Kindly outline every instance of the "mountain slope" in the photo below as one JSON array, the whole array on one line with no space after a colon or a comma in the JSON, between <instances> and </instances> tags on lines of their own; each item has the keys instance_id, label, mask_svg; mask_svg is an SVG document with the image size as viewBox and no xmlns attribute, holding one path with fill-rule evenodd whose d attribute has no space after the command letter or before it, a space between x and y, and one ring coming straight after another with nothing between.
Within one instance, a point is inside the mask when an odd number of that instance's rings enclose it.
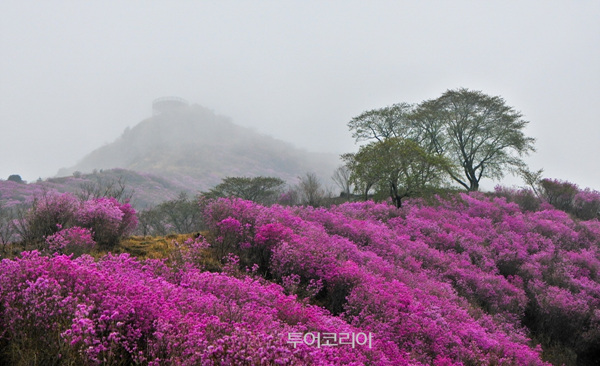
<instances>
[{"instance_id":1,"label":"mountain slope","mask_svg":"<svg viewBox=\"0 0 600 366\"><path fill-rule=\"evenodd\" d=\"M122 136L112 143L97 149L89 154L73 167L60 170L58 174L62 176L71 174L76 171L87 172L99 169L121 168L176 178L191 177L202 181L204 189L218 184L224 176L276 176L290 182L307 172L315 172L324 180L328 180L339 161L336 155L311 153L294 147L290 144L236 125L226 117L215 115L211 110L195 105L164 112L143 121L134 127L125 131Z\"/></svg>"},{"instance_id":2,"label":"mountain slope","mask_svg":"<svg viewBox=\"0 0 600 366\"><path fill-rule=\"evenodd\" d=\"M29 204L45 194L70 192L79 195L85 192L94 191L96 187L102 192L110 186L118 190L122 185L125 189L124 196L127 197L131 196L131 202L137 210L153 206L165 201L176 199L181 192L192 196L200 192L200 187L199 181L189 177L185 179L169 179L149 174L120 169L107 169L88 174L77 174L73 176L46 179L30 183L18 183L10 181L0 180L0 207L11 207L23 204Z\"/></svg>"}]
</instances>

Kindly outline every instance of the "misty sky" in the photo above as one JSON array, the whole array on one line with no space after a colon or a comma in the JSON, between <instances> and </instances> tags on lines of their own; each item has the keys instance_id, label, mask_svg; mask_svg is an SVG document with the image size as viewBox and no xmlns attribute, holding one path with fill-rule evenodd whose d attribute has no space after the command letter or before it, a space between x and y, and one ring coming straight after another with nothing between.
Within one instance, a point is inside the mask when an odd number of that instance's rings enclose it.
<instances>
[{"instance_id":1,"label":"misty sky","mask_svg":"<svg viewBox=\"0 0 600 366\"><path fill-rule=\"evenodd\" d=\"M399 102L414 103L440 96L445 90L464 87L503 97L509 105L521 111L530 123L526 134L536 138L537 152L527 159L533 169L545 168L545 175L600 189L600 1L138 1L0 1L0 180L17 173L29 181L55 175L59 168L74 165L84 154L117 138L127 128L150 116L152 99L173 94L231 117L233 121L312 151L340 153L357 150L346 123L361 112ZM506 184L521 184L515 178Z\"/></svg>"}]
</instances>

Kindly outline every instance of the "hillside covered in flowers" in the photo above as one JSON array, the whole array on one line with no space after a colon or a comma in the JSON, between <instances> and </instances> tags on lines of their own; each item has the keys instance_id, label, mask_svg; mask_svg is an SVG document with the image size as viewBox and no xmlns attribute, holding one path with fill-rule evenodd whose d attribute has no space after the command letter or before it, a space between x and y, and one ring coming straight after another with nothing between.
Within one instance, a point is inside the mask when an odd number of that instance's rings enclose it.
<instances>
[{"instance_id":1,"label":"hillside covered in flowers","mask_svg":"<svg viewBox=\"0 0 600 366\"><path fill-rule=\"evenodd\" d=\"M475 193L409 200L400 209L386 203L361 202L347 203L328 208L264 206L246 200L224 198L200 202L208 232L171 242L168 256L161 259L141 259L126 253L98 255L97 248L117 253L118 238L127 236L135 222L132 207L105 198L81 202L68 194L49 196L43 210L28 213L31 221L43 212L57 214L47 222L50 231L42 233L34 249L0 261L0 364L247 365L543 365L548 364L593 365L600 357L600 221L575 218L545 202L531 207L518 200L518 193L499 190L495 196Z\"/></svg>"}]
</instances>

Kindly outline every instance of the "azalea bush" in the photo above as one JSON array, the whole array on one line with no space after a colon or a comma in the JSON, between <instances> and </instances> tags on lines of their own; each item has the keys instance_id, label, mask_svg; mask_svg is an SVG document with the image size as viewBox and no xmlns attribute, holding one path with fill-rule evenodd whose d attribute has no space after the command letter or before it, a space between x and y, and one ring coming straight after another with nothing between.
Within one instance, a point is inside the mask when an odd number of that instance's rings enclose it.
<instances>
[{"instance_id":1,"label":"azalea bush","mask_svg":"<svg viewBox=\"0 0 600 366\"><path fill-rule=\"evenodd\" d=\"M600 217L600 192L587 188L579 191L573 198L573 210L577 217L587 220Z\"/></svg>"},{"instance_id":2,"label":"azalea bush","mask_svg":"<svg viewBox=\"0 0 600 366\"><path fill-rule=\"evenodd\" d=\"M98 244L107 247L114 246L120 238L130 234L137 227L137 219L135 211L129 203L122 204L114 198L101 197L83 202L80 206L76 213L75 223L83 227L93 230L94 234L94 238Z\"/></svg>"},{"instance_id":3,"label":"azalea bush","mask_svg":"<svg viewBox=\"0 0 600 366\"><path fill-rule=\"evenodd\" d=\"M575 184L567 181L563 181L556 179L544 179L540 181L540 185L543 199L558 209L566 211L571 211L573 208L573 201L579 190L578 186Z\"/></svg>"},{"instance_id":4,"label":"azalea bush","mask_svg":"<svg viewBox=\"0 0 600 366\"><path fill-rule=\"evenodd\" d=\"M85 254L77 258L56 254L45 256L38 252L24 252L20 258L0 261L0 363L25 363L34 358L43 364L244 365L266 364L379 365L543 365L547 364L592 365L600 356L600 224L597 219L579 220L545 202L526 208L506 193L487 196L477 193L408 201L400 209L385 203L364 202L343 204L329 208L264 206L248 201L222 198L201 203L208 234L177 243L167 260L141 260L125 255L108 255L96 261ZM127 233L127 207L111 200L93 200L76 205L71 222L82 225L55 229L46 239L52 246L72 245L94 227ZM308 334L360 333L373 335L371 347L344 345L332 347L290 343L290 334Z\"/></svg>"},{"instance_id":5,"label":"azalea bush","mask_svg":"<svg viewBox=\"0 0 600 366\"><path fill-rule=\"evenodd\" d=\"M581 189L575 184L567 181L563 181L556 179L543 179L533 187L535 191L531 189L512 189L499 186L495 188L495 194L516 203L525 211L537 211L541 209L553 207L573 215L582 220L600 219L600 192L589 188Z\"/></svg>"},{"instance_id":6,"label":"azalea bush","mask_svg":"<svg viewBox=\"0 0 600 366\"><path fill-rule=\"evenodd\" d=\"M68 194L45 193L34 199L31 207L18 222L18 230L23 241L30 242L43 242L46 237L54 234L64 227L68 227L74 224L76 213L80 205L79 201L74 195Z\"/></svg>"},{"instance_id":7,"label":"azalea bush","mask_svg":"<svg viewBox=\"0 0 600 366\"><path fill-rule=\"evenodd\" d=\"M22 240L26 243L38 243L39 249L44 249L48 240L55 241L54 237L60 230L76 227L88 229L92 234L94 242L106 248L113 247L123 237L131 234L138 224L136 212L129 203L121 203L114 198L103 197L82 201L70 193L58 194L47 193L34 200L30 209L26 211L22 218L18 220L16 225Z\"/></svg>"},{"instance_id":8,"label":"azalea bush","mask_svg":"<svg viewBox=\"0 0 600 366\"><path fill-rule=\"evenodd\" d=\"M441 199L433 205L414 200L401 210L386 204L350 203L329 208L260 206L247 201L220 199L207 208L207 225L227 242L227 250L240 256L263 243L263 233L269 233L268 273L290 293L305 296L351 324L371 330L424 364L446 361L467 363L528 363L537 358L534 344L539 343L549 349L558 348L572 355L567 361L584 363L596 358L600 344L597 309L600 301L598 270L600 234L598 221L576 221L548 204L528 205L527 210L505 197L489 197L477 192ZM319 280L322 286L317 294L309 295L308 285ZM553 289L559 294L550 305L546 293ZM224 243L217 240L213 245L217 249ZM432 319L444 319L443 326ZM244 265L253 264L251 258Z\"/></svg>"},{"instance_id":9,"label":"azalea bush","mask_svg":"<svg viewBox=\"0 0 600 366\"><path fill-rule=\"evenodd\" d=\"M54 234L49 236L46 238L47 250L52 253L57 252L65 254L72 254L76 257L88 252L95 247L96 243L93 239L91 230L84 228L75 226L70 228L61 230Z\"/></svg>"},{"instance_id":10,"label":"azalea bush","mask_svg":"<svg viewBox=\"0 0 600 366\"><path fill-rule=\"evenodd\" d=\"M408 364L408 357L379 340L373 339L371 347L357 346L313 348L302 343L294 345L288 342L288 333L357 333L362 330L328 314L320 308L297 301L296 297L285 295L280 286L250 277L237 278L221 273L203 272L192 266L175 273L159 260L140 262L126 254L106 257L97 262L87 255L74 260L66 256L45 257L36 252L30 252L15 260L5 260L0 263L0 302L1 306L0 332L3 348L0 360L4 364L18 363L25 356L42 364L64 363L93 365L114 364L181 365L255 365L260 364L319 365L340 364L359 365L373 363L384 365Z\"/></svg>"}]
</instances>

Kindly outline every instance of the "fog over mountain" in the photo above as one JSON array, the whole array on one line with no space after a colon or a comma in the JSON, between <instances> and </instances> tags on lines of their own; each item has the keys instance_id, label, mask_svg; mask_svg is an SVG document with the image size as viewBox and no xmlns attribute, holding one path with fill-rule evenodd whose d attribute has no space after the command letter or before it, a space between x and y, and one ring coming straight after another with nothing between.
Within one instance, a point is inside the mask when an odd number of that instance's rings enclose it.
<instances>
[{"instance_id":1,"label":"fog over mountain","mask_svg":"<svg viewBox=\"0 0 600 366\"><path fill-rule=\"evenodd\" d=\"M543 168L545 176L573 181L583 187L600 188L600 171L594 163L600 152L600 126L598 122L600 91L600 1L376 1L245 1L130 1L0 0L0 48L5 56L0 59L0 180L18 173L26 182L52 176L62 167L70 167L94 148L115 140L124 130L147 117L150 100L165 95L177 95L232 117L236 124L248 127L308 150L340 154L358 151L346 123L363 112L402 102L415 103L438 97L447 90L463 87L503 98L529 121L526 134L536 139L536 152L525 160L535 170ZM490 190L497 184L524 185L520 178L507 177L502 181L489 182L483 189Z\"/></svg>"},{"instance_id":2,"label":"fog over mountain","mask_svg":"<svg viewBox=\"0 0 600 366\"><path fill-rule=\"evenodd\" d=\"M330 176L339 163L338 156L333 154L312 153L299 149L288 143L237 125L227 117L218 115L206 108L198 105L189 105L185 102L177 103L177 99L166 99L175 104L170 107L159 111L160 101L155 104L155 115L124 131L122 135L113 142L93 151L72 167L60 169L58 176L69 175L76 171L87 173L97 169L121 168L174 178L187 176L200 180L206 189L219 183L224 176L277 176L293 184L299 176L309 172L315 172L327 185Z\"/></svg>"}]
</instances>

